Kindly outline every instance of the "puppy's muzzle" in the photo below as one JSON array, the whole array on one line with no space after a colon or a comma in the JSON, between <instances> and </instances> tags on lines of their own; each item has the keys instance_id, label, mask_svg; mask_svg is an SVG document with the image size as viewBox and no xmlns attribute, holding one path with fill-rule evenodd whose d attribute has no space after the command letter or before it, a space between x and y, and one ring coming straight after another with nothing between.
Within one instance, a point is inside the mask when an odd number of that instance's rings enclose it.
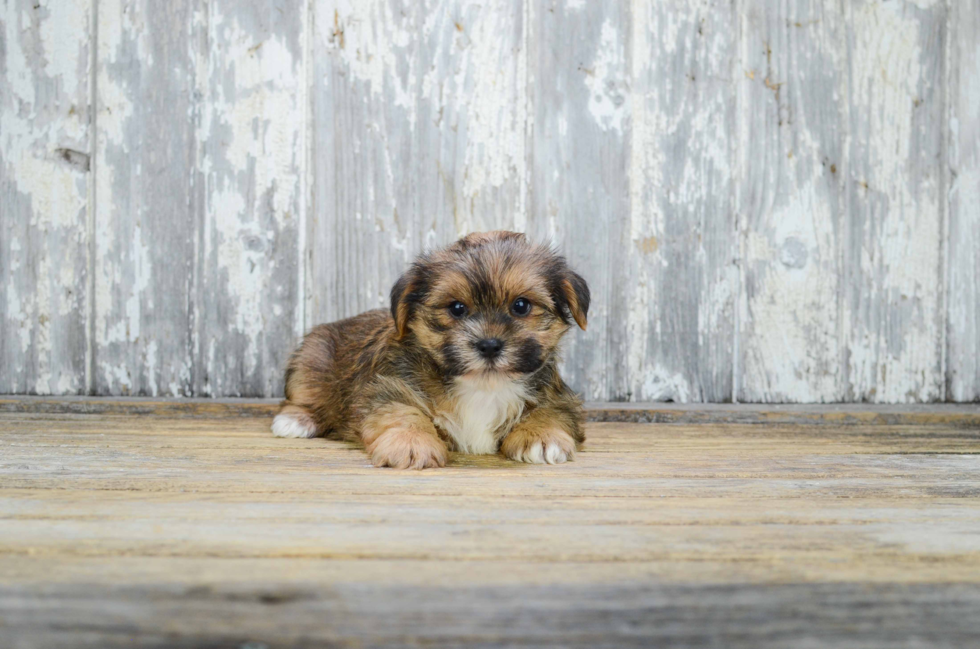
<instances>
[{"instance_id":1,"label":"puppy's muzzle","mask_svg":"<svg viewBox=\"0 0 980 649\"><path fill-rule=\"evenodd\" d=\"M504 345L503 341L497 338L490 338L486 339L482 339L475 343L475 347L482 357L488 360L492 360L499 356L502 350Z\"/></svg>"}]
</instances>

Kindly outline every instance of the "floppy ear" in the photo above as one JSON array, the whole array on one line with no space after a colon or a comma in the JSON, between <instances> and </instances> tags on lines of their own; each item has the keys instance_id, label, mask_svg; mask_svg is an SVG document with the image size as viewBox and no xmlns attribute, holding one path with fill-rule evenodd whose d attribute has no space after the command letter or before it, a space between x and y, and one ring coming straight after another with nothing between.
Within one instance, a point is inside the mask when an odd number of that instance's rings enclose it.
<instances>
[{"instance_id":1,"label":"floppy ear","mask_svg":"<svg viewBox=\"0 0 980 649\"><path fill-rule=\"evenodd\" d=\"M420 275L417 265L413 265L406 273L402 275L392 288L390 295L392 316L395 322L398 339L402 339L407 332L408 324L416 305L420 298L420 288L418 279Z\"/></svg>"},{"instance_id":2,"label":"floppy ear","mask_svg":"<svg viewBox=\"0 0 980 649\"><path fill-rule=\"evenodd\" d=\"M559 308L571 315L582 330L587 330L587 315L590 303L590 290L585 280L578 274L570 270L566 269L559 282L557 303Z\"/></svg>"}]
</instances>

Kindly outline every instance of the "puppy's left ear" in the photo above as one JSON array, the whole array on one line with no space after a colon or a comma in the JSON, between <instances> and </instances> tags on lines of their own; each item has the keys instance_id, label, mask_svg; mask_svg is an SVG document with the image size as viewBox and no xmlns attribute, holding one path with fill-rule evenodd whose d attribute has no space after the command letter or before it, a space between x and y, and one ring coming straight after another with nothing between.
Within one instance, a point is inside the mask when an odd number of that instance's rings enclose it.
<instances>
[{"instance_id":1,"label":"puppy's left ear","mask_svg":"<svg viewBox=\"0 0 980 649\"><path fill-rule=\"evenodd\" d=\"M420 273L417 265L413 265L406 273L402 275L392 288L390 295L392 316L395 322L398 340L403 338L407 332L408 325L416 305L420 298L420 288L419 283Z\"/></svg>"},{"instance_id":2,"label":"puppy's left ear","mask_svg":"<svg viewBox=\"0 0 980 649\"><path fill-rule=\"evenodd\" d=\"M587 330L587 315L590 303L590 290L585 280L579 274L567 269L560 281L559 291L563 299L559 299L559 305L568 311L582 330Z\"/></svg>"}]
</instances>

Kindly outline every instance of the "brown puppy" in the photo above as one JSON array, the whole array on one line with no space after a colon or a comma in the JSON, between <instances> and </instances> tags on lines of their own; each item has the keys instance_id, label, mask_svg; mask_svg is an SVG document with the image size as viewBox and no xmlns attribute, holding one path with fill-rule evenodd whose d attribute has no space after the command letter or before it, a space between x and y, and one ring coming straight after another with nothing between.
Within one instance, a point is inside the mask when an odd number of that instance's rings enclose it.
<instances>
[{"instance_id":1,"label":"brown puppy","mask_svg":"<svg viewBox=\"0 0 980 649\"><path fill-rule=\"evenodd\" d=\"M363 442L375 465L419 469L446 465L448 449L480 454L502 453L513 460L537 463L560 463L572 458L578 444L584 441L581 402L562 380L557 369L557 346L573 320L584 330L591 295L585 282L549 247L529 243L523 234L510 232L474 233L442 250L420 256L391 291L391 310L374 310L343 321L317 326L308 334L290 360L286 374L286 398L271 428L278 437L311 437L330 434Z\"/></svg>"}]
</instances>

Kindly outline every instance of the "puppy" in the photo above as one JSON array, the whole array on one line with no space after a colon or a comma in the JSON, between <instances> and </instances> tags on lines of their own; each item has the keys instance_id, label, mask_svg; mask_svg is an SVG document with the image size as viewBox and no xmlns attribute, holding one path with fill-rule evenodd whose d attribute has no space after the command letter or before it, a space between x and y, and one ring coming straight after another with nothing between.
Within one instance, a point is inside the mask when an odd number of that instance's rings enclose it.
<instances>
[{"instance_id":1,"label":"puppy","mask_svg":"<svg viewBox=\"0 0 980 649\"><path fill-rule=\"evenodd\" d=\"M562 380L557 369L557 346L573 319L584 331L591 294L586 283L550 248L528 242L523 234L502 231L472 234L442 250L420 256L391 289L391 310L374 310L346 320L317 326L306 336L287 364L285 398L271 428L278 437L311 437L329 435L362 441L375 466L419 469L445 466L449 449L477 455L499 452L516 461L556 464L572 459L578 445L584 441L582 403Z\"/></svg>"}]
</instances>

